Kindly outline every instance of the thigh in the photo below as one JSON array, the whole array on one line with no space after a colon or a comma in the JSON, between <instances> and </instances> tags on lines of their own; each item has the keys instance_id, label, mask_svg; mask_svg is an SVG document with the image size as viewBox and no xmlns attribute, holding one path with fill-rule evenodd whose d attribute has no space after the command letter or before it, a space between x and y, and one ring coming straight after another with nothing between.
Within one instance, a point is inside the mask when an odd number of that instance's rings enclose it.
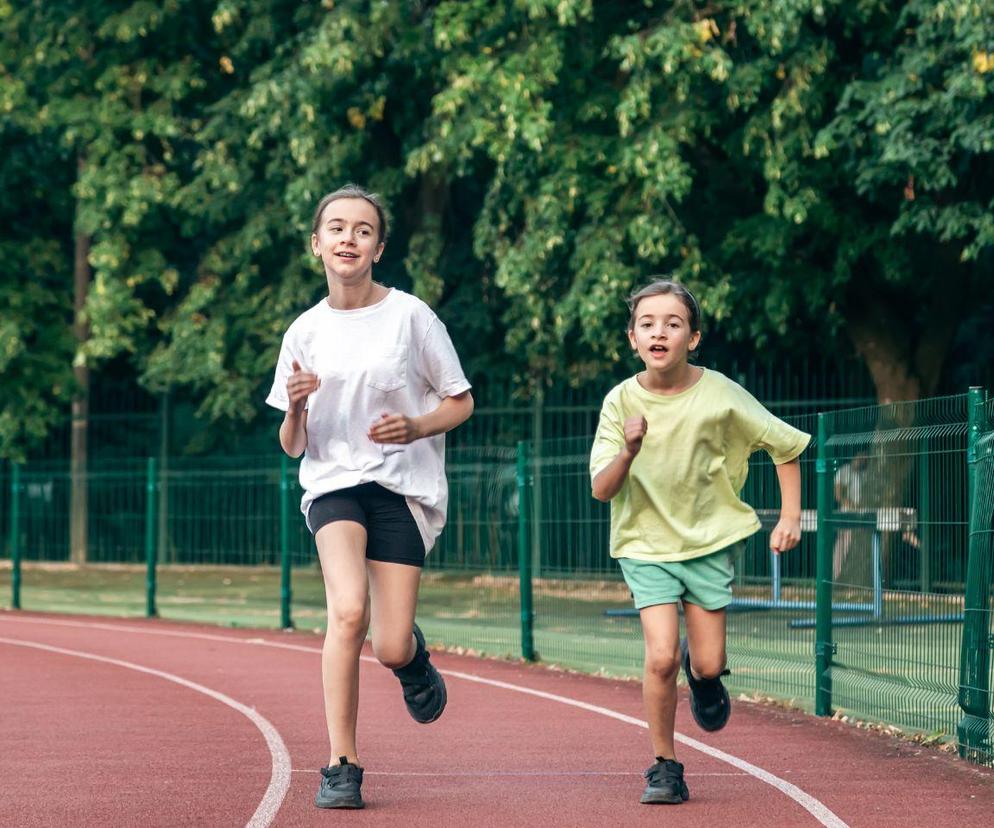
<instances>
[{"instance_id":1,"label":"thigh","mask_svg":"<svg viewBox=\"0 0 994 828\"><path fill-rule=\"evenodd\" d=\"M688 642L695 671L705 674L715 674L724 668L726 660L725 640L726 632L726 612L724 608L709 610L692 603L684 602L684 611Z\"/></svg>"},{"instance_id":2,"label":"thigh","mask_svg":"<svg viewBox=\"0 0 994 828\"><path fill-rule=\"evenodd\" d=\"M671 659L678 660L679 646L679 616L676 602L648 606L640 610L640 618L643 632L647 661L650 657L653 661Z\"/></svg>"},{"instance_id":3,"label":"thigh","mask_svg":"<svg viewBox=\"0 0 994 828\"><path fill-rule=\"evenodd\" d=\"M317 532L315 537L324 583L329 614L354 616L358 613L365 615L369 597L369 585L365 557L367 537L363 524L348 520L337 520L324 524Z\"/></svg>"},{"instance_id":4,"label":"thigh","mask_svg":"<svg viewBox=\"0 0 994 828\"><path fill-rule=\"evenodd\" d=\"M366 564L370 587L372 632L374 646L396 640L405 642L410 639L413 630L421 572L421 568L404 564L371 560L367 560Z\"/></svg>"}]
</instances>

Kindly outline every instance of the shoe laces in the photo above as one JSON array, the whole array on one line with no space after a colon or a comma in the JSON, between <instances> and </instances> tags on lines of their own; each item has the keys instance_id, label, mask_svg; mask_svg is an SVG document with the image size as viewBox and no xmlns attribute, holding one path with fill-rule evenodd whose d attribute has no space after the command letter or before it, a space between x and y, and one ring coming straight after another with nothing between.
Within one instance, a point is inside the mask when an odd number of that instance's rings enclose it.
<instances>
[{"instance_id":1,"label":"shoe laces","mask_svg":"<svg viewBox=\"0 0 994 828\"><path fill-rule=\"evenodd\" d=\"M343 784L348 784L354 782L362 783L363 769L356 765L348 762L346 757L340 757L339 764L327 767L322 767L320 771L322 775L332 787Z\"/></svg>"},{"instance_id":2,"label":"shoe laces","mask_svg":"<svg viewBox=\"0 0 994 828\"><path fill-rule=\"evenodd\" d=\"M657 757L657 761L644 772L644 776L648 781L649 785L655 787L661 786L665 782L677 781L682 778L683 766L678 762L674 760L665 760Z\"/></svg>"}]
</instances>

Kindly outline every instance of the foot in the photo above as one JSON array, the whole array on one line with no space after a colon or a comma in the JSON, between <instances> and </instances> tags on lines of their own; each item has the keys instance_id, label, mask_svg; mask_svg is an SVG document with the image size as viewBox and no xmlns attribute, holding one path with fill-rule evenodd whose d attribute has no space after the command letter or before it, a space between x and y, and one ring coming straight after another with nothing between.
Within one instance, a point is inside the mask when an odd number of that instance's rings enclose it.
<instances>
[{"instance_id":1,"label":"foot","mask_svg":"<svg viewBox=\"0 0 994 828\"><path fill-rule=\"evenodd\" d=\"M413 630L417 645L416 654L409 664L393 671L400 680L406 705L411 716L420 723L430 723L439 718L444 710L447 700L446 688L442 677L430 662L430 657L425 645L425 639L419 627L415 624Z\"/></svg>"},{"instance_id":2,"label":"foot","mask_svg":"<svg viewBox=\"0 0 994 828\"><path fill-rule=\"evenodd\" d=\"M315 798L315 805L320 808L333 809L360 809L365 807L361 795L361 785L363 777L363 769L348 762L346 757L341 756L338 765L322 767L320 771L322 778L318 792Z\"/></svg>"},{"instance_id":3,"label":"foot","mask_svg":"<svg viewBox=\"0 0 994 828\"><path fill-rule=\"evenodd\" d=\"M683 765L675 760L656 757L656 762L643 773L648 783L639 802L643 804L679 804L689 799L689 791L683 777Z\"/></svg>"},{"instance_id":4,"label":"foot","mask_svg":"<svg viewBox=\"0 0 994 828\"><path fill-rule=\"evenodd\" d=\"M700 728L711 732L720 730L727 724L731 711L729 695L720 678L729 674L729 670L723 670L717 677L705 679L697 678L692 674L688 643L685 638L681 641L682 663L690 691L690 706L693 717Z\"/></svg>"}]
</instances>

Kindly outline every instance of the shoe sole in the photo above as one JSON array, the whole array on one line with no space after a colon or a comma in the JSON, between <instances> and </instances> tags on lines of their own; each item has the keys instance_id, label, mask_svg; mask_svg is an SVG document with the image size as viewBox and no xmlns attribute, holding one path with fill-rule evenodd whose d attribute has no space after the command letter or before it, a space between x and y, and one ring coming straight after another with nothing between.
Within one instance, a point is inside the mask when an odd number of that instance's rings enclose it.
<instances>
[{"instance_id":1,"label":"shoe sole","mask_svg":"<svg viewBox=\"0 0 994 828\"><path fill-rule=\"evenodd\" d=\"M640 804L681 804L689 799L689 794L685 796L681 794L650 793L646 792L642 796L640 800Z\"/></svg>"},{"instance_id":2,"label":"shoe sole","mask_svg":"<svg viewBox=\"0 0 994 828\"><path fill-rule=\"evenodd\" d=\"M686 638L681 643L682 666L686 676L690 693L690 707L693 718L699 727L706 732L716 732L724 728L728 723L731 711L730 700L727 690L722 683L721 687L723 696L722 710L725 712L723 718L718 721L711 722L703 720L695 704L689 652L689 646Z\"/></svg>"},{"instance_id":3,"label":"shoe sole","mask_svg":"<svg viewBox=\"0 0 994 828\"><path fill-rule=\"evenodd\" d=\"M364 802L360 801L350 800L337 801L328 803L322 803L315 799L315 807L322 809L364 809Z\"/></svg>"}]
</instances>

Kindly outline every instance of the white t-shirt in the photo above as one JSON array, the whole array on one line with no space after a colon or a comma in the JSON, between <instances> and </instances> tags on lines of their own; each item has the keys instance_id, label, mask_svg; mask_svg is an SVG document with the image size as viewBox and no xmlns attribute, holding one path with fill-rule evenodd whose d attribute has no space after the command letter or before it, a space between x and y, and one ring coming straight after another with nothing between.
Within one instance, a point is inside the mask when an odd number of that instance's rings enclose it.
<instances>
[{"instance_id":1,"label":"white t-shirt","mask_svg":"<svg viewBox=\"0 0 994 828\"><path fill-rule=\"evenodd\" d=\"M368 429L383 413L400 413L414 417L435 410L443 398L459 394L471 388L444 325L424 301L393 288L384 299L374 305L352 310L335 310L324 300L299 316L284 334L274 380L266 403L285 412L290 405L285 388L295 359L303 370L318 374L321 386L307 398L307 444L298 475L304 492L300 510L306 515L312 501L322 494L370 482L405 496L428 551L433 545L445 523L448 491L444 467L444 435L420 439L406 445L377 444L367 437Z\"/></svg>"}]
</instances>

